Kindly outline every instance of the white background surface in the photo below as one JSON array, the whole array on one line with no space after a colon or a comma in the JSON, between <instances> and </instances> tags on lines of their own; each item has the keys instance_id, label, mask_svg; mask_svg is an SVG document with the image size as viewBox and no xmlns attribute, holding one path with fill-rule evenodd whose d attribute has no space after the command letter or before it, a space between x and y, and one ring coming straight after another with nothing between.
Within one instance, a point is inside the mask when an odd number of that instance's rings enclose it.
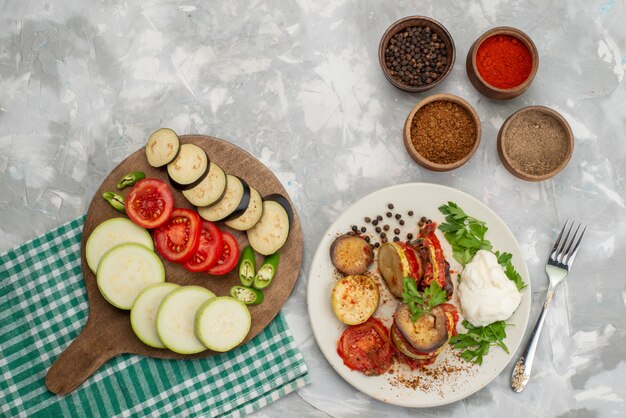
<instances>
[{"instance_id":1,"label":"white background surface","mask_svg":"<svg viewBox=\"0 0 626 418\"><path fill-rule=\"evenodd\" d=\"M626 291L624 278L626 146L623 133L626 122L624 73L626 66L626 7L623 0L553 2L485 0L479 2L453 1L233 1L71 1L0 0L0 250L7 250L84 213L100 182L117 163L142 146L155 128L168 125L179 133L207 134L229 140L254 154L277 174L295 202L303 224L305 255L299 282L284 310L291 328L311 370L312 384L258 412L257 416L296 415L325 416L413 416L415 411L385 405L357 392L336 375L323 358L314 341L306 313L306 277L316 245L337 215L359 198L386 185L418 181L451 185L480 199L502 217L519 240L531 273L533 296L531 322L536 316L548 283L542 267L555 234L567 217L581 220L591 225L571 276L557 293L541 340L533 378L525 392L515 395L509 388L510 367L482 391L458 404L418 412L424 416L540 416L587 417L623 415L626 392ZM402 148L402 125L413 104L429 94L442 92L457 94L473 104L482 120L483 136L479 150L465 166L451 173L431 173L415 165ZM386 81L377 62L378 41L387 26L397 19L415 13L439 19L451 33L457 46L457 61L449 77L435 89L418 95L399 91ZM547 105L564 114L577 137L573 157L564 171L546 183L527 183L511 176L498 161L495 143L498 128L513 111L531 104ZM463 66L470 44L487 29L502 25L516 26L531 35L539 50L540 66L532 87L522 96L509 102L494 102L479 95L469 83Z\"/></svg>"}]
</instances>

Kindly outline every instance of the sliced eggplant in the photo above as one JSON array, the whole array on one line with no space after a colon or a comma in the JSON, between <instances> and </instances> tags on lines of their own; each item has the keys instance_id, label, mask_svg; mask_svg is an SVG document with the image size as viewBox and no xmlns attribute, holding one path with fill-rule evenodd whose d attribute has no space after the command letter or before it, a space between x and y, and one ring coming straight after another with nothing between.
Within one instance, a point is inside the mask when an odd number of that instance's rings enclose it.
<instances>
[{"instance_id":1,"label":"sliced eggplant","mask_svg":"<svg viewBox=\"0 0 626 418\"><path fill-rule=\"evenodd\" d=\"M421 276L421 265L418 255L412 247L402 242L390 242L381 244L378 254L378 268L390 291L396 297L401 298L403 291L403 277L411 277L418 283Z\"/></svg>"},{"instance_id":2,"label":"sliced eggplant","mask_svg":"<svg viewBox=\"0 0 626 418\"><path fill-rule=\"evenodd\" d=\"M161 167L168 164L176 159L181 148L178 136L173 130L166 128L161 128L151 134L146 145L146 155L148 163L153 167Z\"/></svg>"},{"instance_id":3,"label":"sliced eggplant","mask_svg":"<svg viewBox=\"0 0 626 418\"><path fill-rule=\"evenodd\" d=\"M286 198L279 195L270 195L263 200L263 213L256 225L247 231L247 235L249 243L256 252L263 255L269 255L278 251L286 242L289 234L292 217L292 213L291 206Z\"/></svg>"},{"instance_id":4,"label":"sliced eggplant","mask_svg":"<svg viewBox=\"0 0 626 418\"><path fill-rule=\"evenodd\" d=\"M415 323L411 320L411 314L407 305L403 303L398 306L394 316L394 322L409 344L416 350L422 353L429 353L435 351L448 342L448 319L442 306L441 305L434 307L431 311L420 316Z\"/></svg>"},{"instance_id":5,"label":"sliced eggplant","mask_svg":"<svg viewBox=\"0 0 626 418\"><path fill-rule=\"evenodd\" d=\"M224 196L227 185L227 177L223 170L219 165L212 161L209 164L208 174L198 185L191 189L182 191L182 193L187 200L193 205L198 207L209 206L219 201Z\"/></svg>"},{"instance_id":6,"label":"sliced eggplant","mask_svg":"<svg viewBox=\"0 0 626 418\"><path fill-rule=\"evenodd\" d=\"M241 216L247 209L250 199L250 188L246 182L237 176L227 175L227 182L225 194L218 202L211 206L198 208L198 212L201 217L211 222L226 221Z\"/></svg>"},{"instance_id":7,"label":"sliced eggplant","mask_svg":"<svg viewBox=\"0 0 626 418\"><path fill-rule=\"evenodd\" d=\"M167 165L168 176L171 184L178 190L189 190L199 185L208 174L210 166L208 157L205 151L201 148L193 144L181 144L178 157Z\"/></svg>"},{"instance_id":8,"label":"sliced eggplant","mask_svg":"<svg viewBox=\"0 0 626 418\"><path fill-rule=\"evenodd\" d=\"M330 248L330 255L331 261L337 270L345 274L354 275L362 274L367 271L374 258L373 246L357 235L345 234L336 238Z\"/></svg>"},{"instance_id":9,"label":"sliced eggplant","mask_svg":"<svg viewBox=\"0 0 626 418\"><path fill-rule=\"evenodd\" d=\"M244 213L240 216L224 223L228 226L239 231L245 231L253 227L258 222L262 215L263 211L263 201L258 191L252 187L250 187L250 198L248 206Z\"/></svg>"}]
</instances>

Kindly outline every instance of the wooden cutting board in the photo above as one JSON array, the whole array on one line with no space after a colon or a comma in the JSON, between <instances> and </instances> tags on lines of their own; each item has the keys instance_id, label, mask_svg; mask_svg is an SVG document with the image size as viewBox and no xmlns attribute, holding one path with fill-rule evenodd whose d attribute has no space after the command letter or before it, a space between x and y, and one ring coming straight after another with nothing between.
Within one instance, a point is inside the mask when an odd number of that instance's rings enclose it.
<instances>
[{"instance_id":1,"label":"wooden cutting board","mask_svg":"<svg viewBox=\"0 0 626 418\"><path fill-rule=\"evenodd\" d=\"M136 337L130 325L129 311L117 309L108 303L99 292L95 274L89 269L85 257L85 244L93 229L106 219L123 216L111 207L101 196L104 191L117 191L116 184L126 173L143 170L147 177L159 178L168 183L166 168L149 167L143 147L120 163L103 182L97 191L89 207L83 229L81 248L83 273L89 301L89 315L86 325L80 334L58 358L48 371L45 382L49 390L60 395L69 393L89 377L108 360L122 353L133 353L151 357L183 360L211 356L218 353L209 350L193 355L180 355L165 349L152 348L144 344ZM228 142L213 137L197 135L184 135L180 137L181 143L193 143L204 149L211 160L220 165L226 173L239 176L263 196L275 193L285 196L293 206L293 220L287 242L280 251L281 258L277 274L272 283L265 291L265 301L257 306L250 306L252 325L244 344L251 340L271 322L287 299L296 283L302 260L302 235L300 222L294 206L284 188L274 174L251 154ZM205 273L191 273L178 264L167 261L161 258L165 269L166 281L186 285L199 285L207 288L219 296L228 295L230 287L239 283L237 268L224 276L211 276ZM219 227L232 233L238 241L241 249L247 244L246 234L227 227L219 222ZM173 189L176 207L194 209L181 193ZM262 257L257 254L257 266L262 262ZM130 187L120 191L126 196Z\"/></svg>"}]
</instances>

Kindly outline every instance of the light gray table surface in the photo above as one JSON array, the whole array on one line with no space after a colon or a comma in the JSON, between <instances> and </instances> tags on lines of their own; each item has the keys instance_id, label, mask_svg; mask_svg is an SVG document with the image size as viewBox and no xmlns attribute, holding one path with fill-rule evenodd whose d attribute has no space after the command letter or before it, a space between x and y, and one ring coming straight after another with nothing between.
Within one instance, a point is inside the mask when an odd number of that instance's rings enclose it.
<instances>
[{"instance_id":1,"label":"light gray table surface","mask_svg":"<svg viewBox=\"0 0 626 418\"><path fill-rule=\"evenodd\" d=\"M311 372L312 384L258 411L256 416L502 416L515 417L538 416L583 417L625 416L626 377L626 247L626 142L622 133L626 125L626 9L624 1L410 1L173 1L68 1L0 0L0 251L5 251L84 213L101 181L117 163L142 146L153 130L164 125L182 133L206 134L229 140L252 153L276 173L294 201L303 226L304 260L298 283L283 310ZM541 339L534 375L526 391L517 395L508 388L511 365L483 390L460 402L435 409L417 411L383 404L356 391L332 370L315 344L306 310L307 274L317 242L335 217L357 199L379 188L404 182L431 182L455 187L477 197L500 215L514 232L524 252L533 283L531 323L536 317L548 284L543 268L550 243L566 218L576 218L590 225L571 276L557 294ZM482 119L483 135L479 150L464 167L449 173L432 173L415 165L403 148L401 130L412 105L428 95L443 92L460 95L473 105ZM436 88L420 95L402 92L386 81L378 65L377 52L380 35L394 20L417 13L440 20L452 34L457 48L457 60L449 77ZM575 150L567 168L551 180L539 183L524 182L508 174L498 159L495 143L500 124L515 110L534 103L552 107L565 115L575 134ZM465 72L465 57L472 42L488 28L503 25L518 27L531 35L539 50L541 66L529 91L507 103L488 100L471 87Z\"/></svg>"}]
</instances>

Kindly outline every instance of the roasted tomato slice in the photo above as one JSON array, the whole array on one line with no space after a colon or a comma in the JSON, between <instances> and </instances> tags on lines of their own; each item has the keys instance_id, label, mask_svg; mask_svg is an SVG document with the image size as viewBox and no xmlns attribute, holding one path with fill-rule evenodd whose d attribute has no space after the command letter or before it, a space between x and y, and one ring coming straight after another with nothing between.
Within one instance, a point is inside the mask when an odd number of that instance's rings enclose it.
<instances>
[{"instance_id":1,"label":"roasted tomato slice","mask_svg":"<svg viewBox=\"0 0 626 418\"><path fill-rule=\"evenodd\" d=\"M228 232L222 231L223 243L223 249L220 257L217 262L213 267L209 268L207 272L212 275L223 275L231 271L237 264L239 256L239 247L235 238L230 234Z\"/></svg>"},{"instance_id":2,"label":"roasted tomato slice","mask_svg":"<svg viewBox=\"0 0 626 418\"><path fill-rule=\"evenodd\" d=\"M200 238L200 243L198 249L193 256L184 263L184 267L189 271L194 272L202 272L206 271L217 263L223 251L223 240L222 233L214 223L204 220L202 223Z\"/></svg>"},{"instance_id":3,"label":"roasted tomato slice","mask_svg":"<svg viewBox=\"0 0 626 418\"><path fill-rule=\"evenodd\" d=\"M348 327L342 334L338 342L337 352L346 366L353 370L360 371L367 375L379 375L385 373L390 367L392 363L392 359L393 349L389 339L389 331L385 325L378 319L372 317L363 323L358 325Z\"/></svg>"},{"instance_id":4,"label":"roasted tomato slice","mask_svg":"<svg viewBox=\"0 0 626 418\"><path fill-rule=\"evenodd\" d=\"M139 226L150 229L159 227L168 221L174 209L174 198L171 190L167 184L160 180L152 178L147 178L139 181L135 184L126 197L126 203L125 207L126 213L130 220Z\"/></svg>"},{"instance_id":5,"label":"roasted tomato slice","mask_svg":"<svg viewBox=\"0 0 626 418\"><path fill-rule=\"evenodd\" d=\"M166 259L173 262L184 262L191 258L197 251L200 243L200 235L202 231L202 224L201 219L196 212L188 209L176 208L167 222L154 231L154 240L157 251Z\"/></svg>"}]
</instances>

